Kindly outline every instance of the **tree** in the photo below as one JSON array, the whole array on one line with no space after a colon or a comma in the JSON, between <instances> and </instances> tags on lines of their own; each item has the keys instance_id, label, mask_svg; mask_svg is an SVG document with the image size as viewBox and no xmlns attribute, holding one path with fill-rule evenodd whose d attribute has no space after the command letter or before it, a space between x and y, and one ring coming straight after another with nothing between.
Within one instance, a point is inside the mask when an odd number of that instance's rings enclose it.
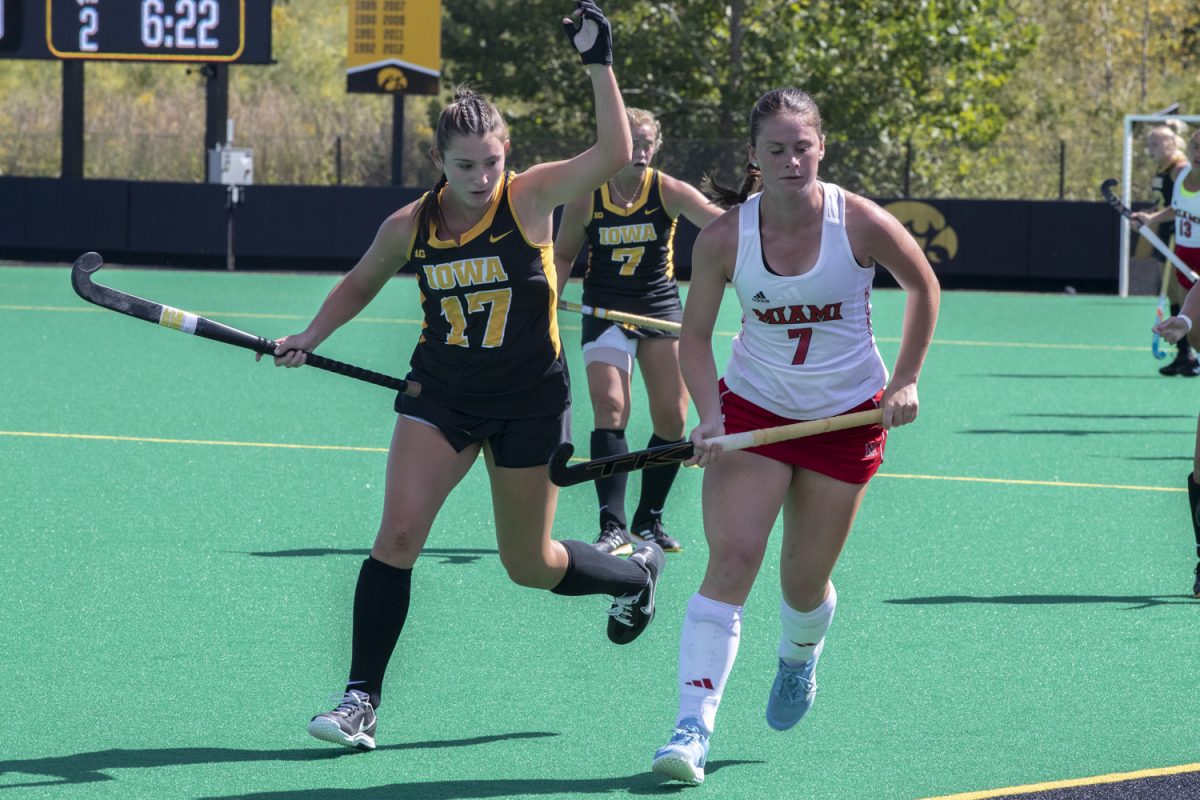
<instances>
[{"instance_id":1,"label":"tree","mask_svg":"<svg viewBox=\"0 0 1200 800\"><path fill-rule=\"evenodd\" d=\"M748 112L763 90L793 84L809 90L823 110L830 152L826 168L831 177L868 192L898 187L906 141L983 147L1003 129L1006 111L1000 91L1035 44L1035 28L1019 24L1007 0L829 0L815 4L776 0L639 0L611 6L617 71L628 103L656 111L669 135L688 140L681 154L668 145L664 160L692 180L705 171L740 172ZM517 148L525 137L577 140L591 135L591 111L584 74L555 24L563 9L558 1L445 0L449 79L481 83L510 114Z\"/></svg>"}]
</instances>

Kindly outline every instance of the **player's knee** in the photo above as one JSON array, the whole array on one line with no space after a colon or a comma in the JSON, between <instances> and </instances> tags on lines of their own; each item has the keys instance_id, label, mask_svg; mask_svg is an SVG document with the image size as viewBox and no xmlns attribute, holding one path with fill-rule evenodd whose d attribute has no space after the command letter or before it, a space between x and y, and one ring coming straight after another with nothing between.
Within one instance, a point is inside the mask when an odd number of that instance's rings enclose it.
<instances>
[{"instance_id":1,"label":"player's knee","mask_svg":"<svg viewBox=\"0 0 1200 800\"><path fill-rule=\"evenodd\" d=\"M547 588L548 566L539 559L517 558L506 558L502 556L501 561L511 581L519 586L530 588Z\"/></svg>"},{"instance_id":2,"label":"player's knee","mask_svg":"<svg viewBox=\"0 0 1200 800\"><path fill-rule=\"evenodd\" d=\"M423 546L425 537L412 527L401 522L385 522L380 528L375 541L374 550L379 553L392 559L407 560L416 558Z\"/></svg>"},{"instance_id":3,"label":"player's knee","mask_svg":"<svg viewBox=\"0 0 1200 800\"><path fill-rule=\"evenodd\" d=\"M603 394L592 395L592 403L596 428L618 429L623 427L622 423L624 419L626 407L623 398L615 395Z\"/></svg>"}]
</instances>

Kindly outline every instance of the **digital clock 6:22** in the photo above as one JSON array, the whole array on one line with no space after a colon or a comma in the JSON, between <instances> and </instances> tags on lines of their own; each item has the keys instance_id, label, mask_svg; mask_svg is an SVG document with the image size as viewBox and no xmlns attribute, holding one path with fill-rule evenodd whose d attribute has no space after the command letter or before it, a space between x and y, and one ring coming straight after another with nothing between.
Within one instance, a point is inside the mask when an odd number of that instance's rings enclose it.
<instances>
[{"instance_id":1,"label":"digital clock 6:22","mask_svg":"<svg viewBox=\"0 0 1200 800\"><path fill-rule=\"evenodd\" d=\"M235 61L241 56L245 45L245 0L45 0L47 4L47 42L52 53L59 58L88 58L118 60Z\"/></svg>"}]
</instances>

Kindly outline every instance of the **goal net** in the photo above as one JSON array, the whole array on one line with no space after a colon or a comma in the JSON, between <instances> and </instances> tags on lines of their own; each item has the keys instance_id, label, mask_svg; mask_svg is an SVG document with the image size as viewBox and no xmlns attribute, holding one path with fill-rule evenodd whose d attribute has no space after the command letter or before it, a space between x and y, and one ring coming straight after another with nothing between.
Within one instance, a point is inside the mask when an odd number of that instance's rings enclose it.
<instances>
[{"instance_id":1,"label":"goal net","mask_svg":"<svg viewBox=\"0 0 1200 800\"><path fill-rule=\"evenodd\" d=\"M1132 187L1134 183L1134 138L1136 134L1140 138L1152 125L1178 119L1193 127L1200 123L1200 115L1160 114L1125 115L1124 120L1121 189L1121 197L1126 206L1132 208ZM1129 295L1130 275L1131 228L1126 219L1122 216L1120 225L1119 296L1125 297ZM1137 177L1138 186L1146 186L1146 191L1141 193L1141 199L1149 194L1149 173Z\"/></svg>"}]
</instances>

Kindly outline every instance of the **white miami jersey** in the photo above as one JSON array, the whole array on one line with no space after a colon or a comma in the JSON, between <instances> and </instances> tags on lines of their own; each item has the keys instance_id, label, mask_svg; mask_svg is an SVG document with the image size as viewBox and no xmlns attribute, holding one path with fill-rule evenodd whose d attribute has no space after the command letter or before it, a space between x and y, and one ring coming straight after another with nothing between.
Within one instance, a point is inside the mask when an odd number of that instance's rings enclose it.
<instances>
[{"instance_id":1,"label":"white miami jersey","mask_svg":"<svg viewBox=\"0 0 1200 800\"><path fill-rule=\"evenodd\" d=\"M1191 248L1200 248L1200 191L1189 191L1184 186L1184 180L1192 169L1190 165L1182 170L1175 181L1172 195L1171 206L1175 213L1175 244Z\"/></svg>"},{"instance_id":2,"label":"white miami jersey","mask_svg":"<svg viewBox=\"0 0 1200 800\"><path fill-rule=\"evenodd\" d=\"M815 419L842 413L868 400L887 384L888 373L874 342L870 317L870 295L875 269L861 267L855 260L845 228L845 196L838 186L819 182L825 195L820 251L812 269L802 275L788 276L772 273L764 262L759 226L760 194L752 195L739 207L739 242L732 283L743 310L742 328L733 341L732 354L725 375L726 386L738 395L775 414L792 419Z\"/></svg>"}]
</instances>

